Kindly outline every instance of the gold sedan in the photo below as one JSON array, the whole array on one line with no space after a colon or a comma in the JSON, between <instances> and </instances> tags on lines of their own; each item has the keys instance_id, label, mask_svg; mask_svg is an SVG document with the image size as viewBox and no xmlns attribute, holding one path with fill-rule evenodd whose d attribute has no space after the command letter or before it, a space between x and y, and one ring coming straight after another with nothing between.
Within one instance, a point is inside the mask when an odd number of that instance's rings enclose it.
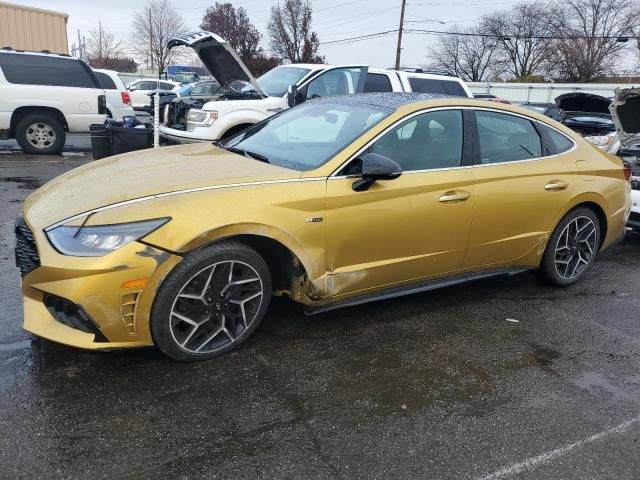
<instances>
[{"instance_id":1,"label":"gold sedan","mask_svg":"<svg viewBox=\"0 0 640 480\"><path fill-rule=\"evenodd\" d=\"M629 173L618 158L605 154L568 129L546 117L511 106L473 100L409 94L372 94L319 99L284 112L247 129L219 146L203 143L136 152L97 161L65 174L37 190L25 201L24 216L16 221L16 257L23 276L24 328L42 337L81 348L100 349L154 345L176 360L200 360L220 355L236 347L254 331L265 314L272 295L284 295L304 305L309 314L487 277L538 269L545 280L556 285L571 285L585 274L598 253L623 235L630 209Z\"/></svg>"}]
</instances>

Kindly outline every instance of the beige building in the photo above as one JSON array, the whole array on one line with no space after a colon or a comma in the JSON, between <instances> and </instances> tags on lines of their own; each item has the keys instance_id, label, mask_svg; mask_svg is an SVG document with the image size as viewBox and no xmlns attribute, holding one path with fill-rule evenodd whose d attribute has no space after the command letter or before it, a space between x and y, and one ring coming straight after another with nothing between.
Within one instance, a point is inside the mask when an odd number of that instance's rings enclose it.
<instances>
[{"instance_id":1,"label":"beige building","mask_svg":"<svg viewBox=\"0 0 640 480\"><path fill-rule=\"evenodd\" d=\"M61 13L13 4L0 1L0 47L11 47L15 49L36 51L47 50L53 53L61 53L68 54L67 24L68 14Z\"/></svg>"}]
</instances>

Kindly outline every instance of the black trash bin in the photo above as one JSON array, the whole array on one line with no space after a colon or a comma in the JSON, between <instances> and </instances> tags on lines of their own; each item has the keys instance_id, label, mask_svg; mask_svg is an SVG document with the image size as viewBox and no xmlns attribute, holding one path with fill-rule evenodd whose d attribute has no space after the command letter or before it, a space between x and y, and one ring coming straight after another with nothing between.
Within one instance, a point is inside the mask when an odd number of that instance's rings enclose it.
<instances>
[{"instance_id":1,"label":"black trash bin","mask_svg":"<svg viewBox=\"0 0 640 480\"><path fill-rule=\"evenodd\" d=\"M128 152L149 148L153 146L153 127L149 124L145 124L144 128L131 128L120 126L109 126L110 150L110 154L115 155Z\"/></svg>"},{"instance_id":2,"label":"black trash bin","mask_svg":"<svg viewBox=\"0 0 640 480\"><path fill-rule=\"evenodd\" d=\"M110 155L110 143L106 124L91 124L89 128L91 137L92 153L94 159L101 159Z\"/></svg>"},{"instance_id":3,"label":"black trash bin","mask_svg":"<svg viewBox=\"0 0 640 480\"><path fill-rule=\"evenodd\" d=\"M144 127L132 128L124 126L124 122L114 122L112 121L106 124L94 124L90 125L92 151L94 159L98 159L110 156L153 147L153 127L149 124L143 124Z\"/></svg>"}]
</instances>

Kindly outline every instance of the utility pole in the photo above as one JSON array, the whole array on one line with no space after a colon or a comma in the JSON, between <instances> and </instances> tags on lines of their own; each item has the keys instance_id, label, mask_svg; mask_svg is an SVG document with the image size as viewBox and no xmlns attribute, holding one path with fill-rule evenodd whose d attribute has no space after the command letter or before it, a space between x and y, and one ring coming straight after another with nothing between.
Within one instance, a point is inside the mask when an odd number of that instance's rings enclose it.
<instances>
[{"instance_id":1,"label":"utility pole","mask_svg":"<svg viewBox=\"0 0 640 480\"><path fill-rule=\"evenodd\" d=\"M149 43L150 65L152 72L154 67L153 50L153 34L152 13L151 8L152 7L148 6L149 16Z\"/></svg>"},{"instance_id":2,"label":"utility pole","mask_svg":"<svg viewBox=\"0 0 640 480\"><path fill-rule=\"evenodd\" d=\"M396 52L395 68L398 69L400 68L400 62L402 46L402 39L404 20L405 8L406 4L406 0L402 0L400 22L398 33L397 51Z\"/></svg>"}]
</instances>

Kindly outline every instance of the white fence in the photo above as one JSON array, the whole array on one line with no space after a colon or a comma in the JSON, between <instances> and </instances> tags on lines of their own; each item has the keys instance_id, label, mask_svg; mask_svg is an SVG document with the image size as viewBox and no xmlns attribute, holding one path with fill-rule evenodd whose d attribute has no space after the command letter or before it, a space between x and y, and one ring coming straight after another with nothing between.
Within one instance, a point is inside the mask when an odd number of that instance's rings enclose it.
<instances>
[{"instance_id":1,"label":"white fence","mask_svg":"<svg viewBox=\"0 0 640 480\"><path fill-rule=\"evenodd\" d=\"M615 88L623 88L638 87L640 85L626 84L592 84L588 83L578 84L544 83L501 83L479 82L471 82L467 84L473 93L489 93L514 102L554 103L555 98L562 94L580 91L578 92L590 93L607 97L613 97Z\"/></svg>"}]
</instances>

